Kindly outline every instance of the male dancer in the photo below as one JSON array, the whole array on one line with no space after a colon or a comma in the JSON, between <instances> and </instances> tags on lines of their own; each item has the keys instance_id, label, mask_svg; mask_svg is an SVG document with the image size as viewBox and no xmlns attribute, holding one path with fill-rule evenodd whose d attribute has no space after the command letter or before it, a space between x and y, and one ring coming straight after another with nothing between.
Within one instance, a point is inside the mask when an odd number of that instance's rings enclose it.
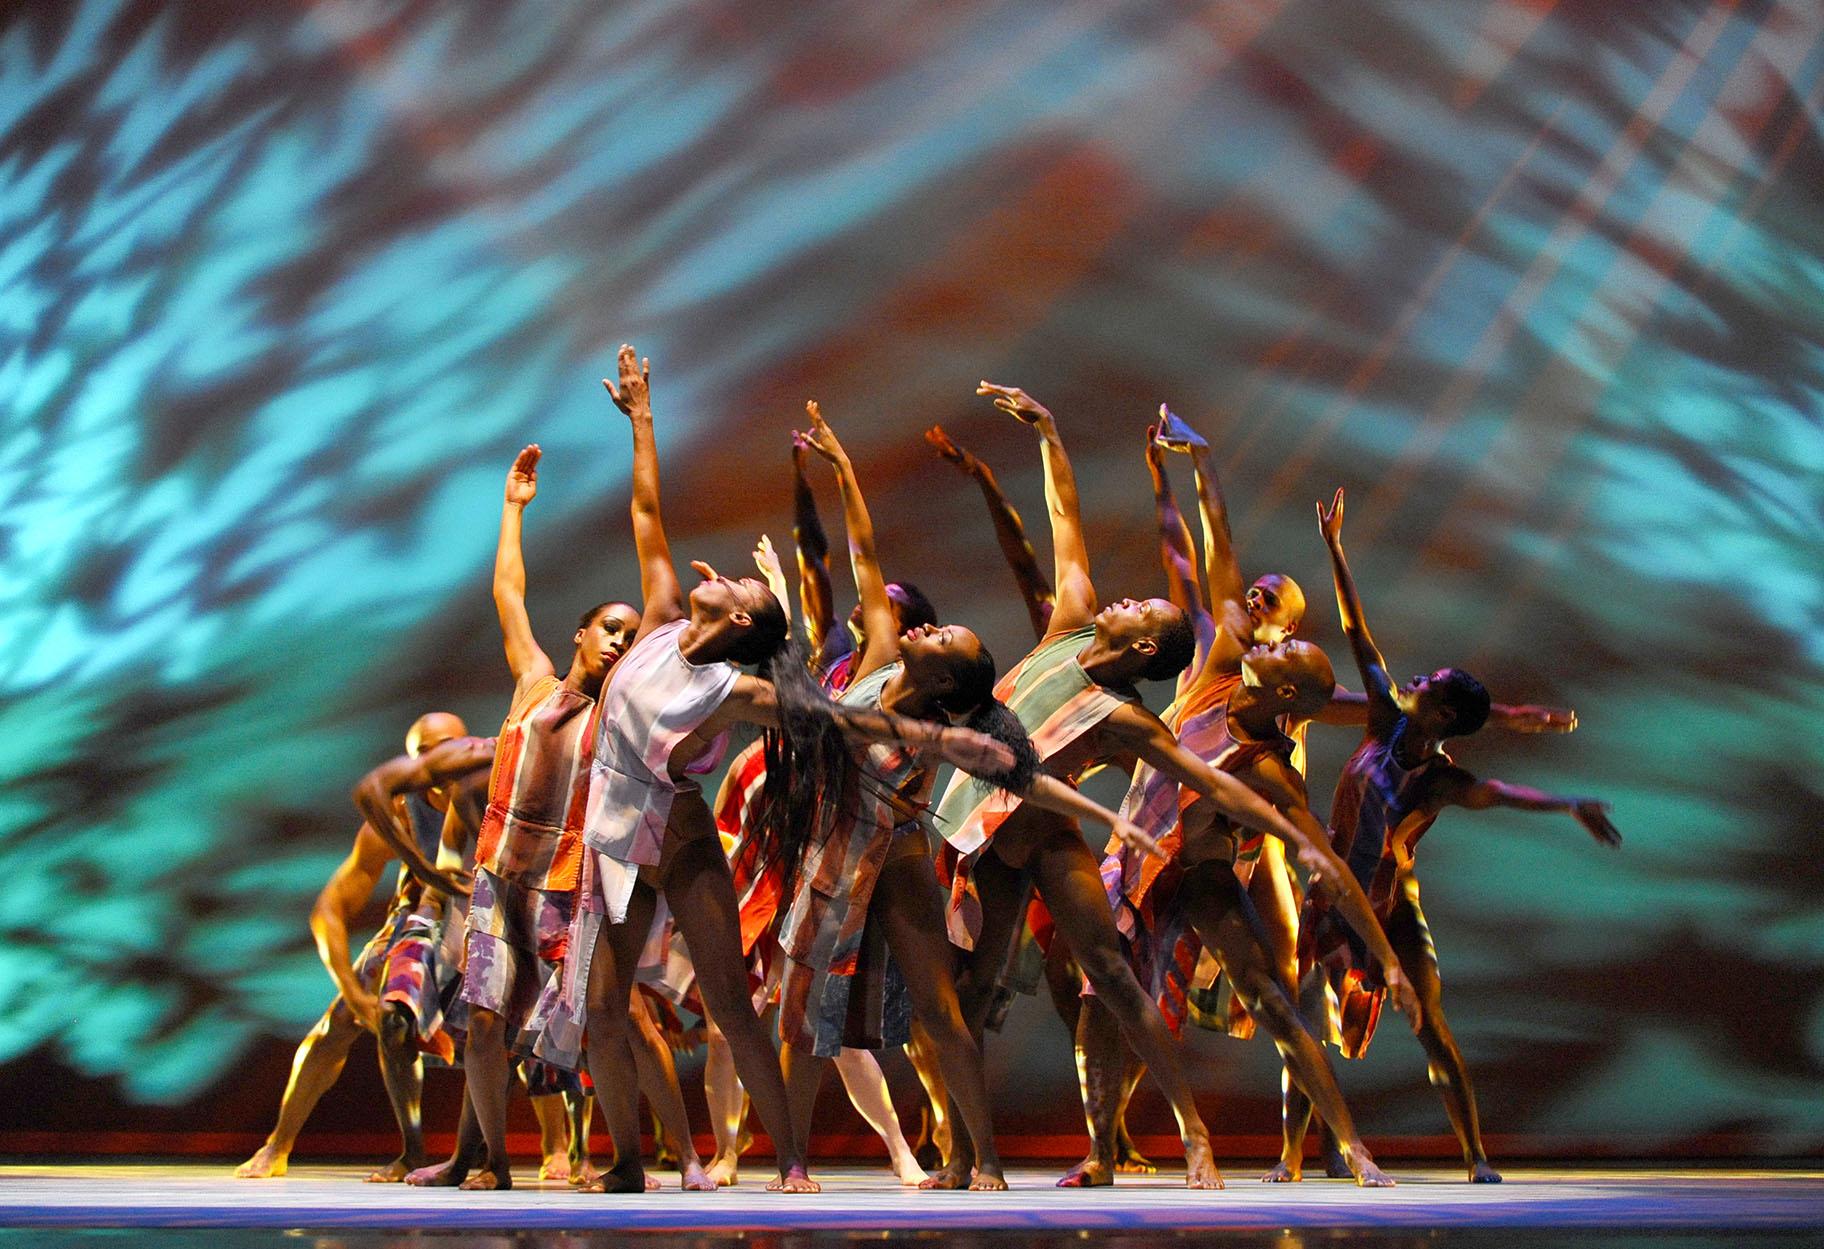
<instances>
[{"instance_id":1,"label":"male dancer","mask_svg":"<svg viewBox=\"0 0 1824 1249\"><path fill-rule=\"evenodd\" d=\"M1333 855L1237 779L1216 771L1182 747L1132 689L1135 681L1172 679L1191 659L1195 644L1185 614L1166 600L1121 600L1097 614L1072 471L1051 413L1021 390L982 383L977 392L1039 431L1053 536L1056 601L1046 638L995 689L1026 727L1047 771L1069 783L1097 766L1145 761L1212 801L1235 823L1289 838L1316 879L1343 890L1341 905L1370 927L1367 900ZM1123 958L1094 855L1071 821L958 776L939 803L940 827L958 861L952 878L952 939L975 950L966 991L971 1024L979 1038L994 984L1021 922L1027 891L1035 887L1084 974L1160 1082L1180 1124L1190 1187L1217 1187L1222 1183L1168 1027ZM1411 998L1397 972L1391 985L1397 1002Z\"/></svg>"},{"instance_id":2,"label":"male dancer","mask_svg":"<svg viewBox=\"0 0 1824 1249\"><path fill-rule=\"evenodd\" d=\"M571 925L583 881L582 825L598 699L606 677L630 646L641 617L631 605L611 601L589 609L578 621L569 668L561 679L532 632L525 602L525 571L521 538L524 509L536 498L539 446L522 448L506 478L493 588L506 656L515 684L512 706L502 726L477 853L475 888L468 924L463 999L471 1008L465 1056L468 1093L488 1155L487 1166L459 1182L466 1190L511 1188L505 1137L510 1048L526 1052L538 1044L545 1025L537 1010L545 991L560 980L565 962L577 954L571 944ZM661 1045L656 1065L644 1052L637 1067L631 1049L617 1075L637 1101L638 1093L624 1075L633 1069L681 1152L685 1185L709 1186L694 1152L668 1051ZM561 1067L574 1066L577 1053L557 1050L539 1055ZM428 1183L447 1183L463 1160L459 1158Z\"/></svg>"},{"instance_id":3,"label":"male dancer","mask_svg":"<svg viewBox=\"0 0 1824 1249\"><path fill-rule=\"evenodd\" d=\"M936 767L913 749L877 744L858 757L815 828L779 937L788 960L781 992L781 1038L794 1121L804 1145L825 1059L856 1040L872 1046L904 1042L906 999L932 1041L975 1147L977 1165L969 1187L993 1191L1007 1187L994 1148L980 1055L961 1016L947 948L942 903L920 814L927 806ZM964 717L977 730L997 729L1025 745L1016 721L992 699L994 662L972 630L927 624L900 633L875 552L873 527L851 462L814 403L806 405L814 428L803 438L835 468L841 492L865 638L843 703L852 707L941 722ZM1092 816L1115 827L1118 842L1134 837L1141 851L1157 848L1112 814L1037 768L1036 755L1003 781L1034 803L1065 814ZM943 1187L946 1177L936 1177L924 1186Z\"/></svg>"},{"instance_id":4,"label":"male dancer","mask_svg":"<svg viewBox=\"0 0 1824 1249\"><path fill-rule=\"evenodd\" d=\"M472 848L479 821L479 799L493 742L467 737L464 723L451 713L431 712L414 721L406 737L406 754L369 772L357 791L384 785L387 805L404 798L411 826L398 847L364 821L349 855L335 870L314 904L309 923L320 957L339 993L298 1047L275 1127L261 1148L235 1171L239 1179L285 1176L290 1152L315 1105L339 1077L352 1044L365 1031L377 1036L383 1076L402 1139L401 1156L367 1176L368 1182L394 1182L423 1161L421 1049L451 1059L454 1051L442 1026L439 973L455 971L437 956L444 898L412 872L451 890L464 883L433 866L442 845L461 862ZM361 911L389 861L402 859L388 916L356 960L349 959L348 925ZM400 779L408 775L423 783L409 786Z\"/></svg>"},{"instance_id":5,"label":"male dancer","mask_svg":"<svg viewBox=\"0 0 1824 1249\"><path fill-rule=\"evenodd\" d=\"M1447 805L1570 813L1599 843L1616 848L1621 839L1601 800L1558 796L1496 780L1480 780L1454 764L1441 743L1477 731L1488 717L1489 697L1478 681L1460 669L1444 668L1396 687L1370 633L1341 542L1344 495L1339 488L1329 510L1318 504L1320 529L1330 552L1339 610L1368 697L1368 726L1361 745L1343 769L1331 807L1334 845L1366 892L1425 1008L1418 1034L1474 1184L1501 1181L1485 1155L1470 1075L1443 1014L1437 954L1420 906L1414 863L1416 844ZM1361 1057L1372 1038L1384 991L1362 954L1359 923L1315 895L1306 900L1300 923L1301 988L1310 1018L1323 1008L1332 1040L1347 1057ZM1310 1102L1288 1095L1288 1157L1300 1158Z\"/></svg>"},{"instance_id":6,"label":"male dancer","mask_svg":"<svg viewBox=\"0 0 1824 1249\"><path fill-rule=\"evenodd\" d=\"M1154 991L1174 1031L1181 1029L1200 946L1218 955L1229 988L1273 1037L1293 1081L1315 1101L1339 1137L1341 1154L1360 1185L1379 1187L1393 1184L1371 1161L1354 1128L1322 1048L1299 1016L1273 960L1243 879L1264 838L1245 837L1204 798L1185 804L1176 786L1143 763L1137 770L1122 812L1154 833L1168 854L1163 865L1138 858L1112 842L1103 863L1103 877L1141 981ZM1242 679L1213 720L1197 725L1198 756L1255 789L1316 840L1328 840L1308 808L1303 779L1292 766L1293 742L1281 730L1282 721L1307 717L1329 702L1336 682L1324 652L1302 641L1289 640L1248 650L1241 658ZM1106 1010L1086 996L1077 1033L1079 1065L1091 1135L1091 1152L1073 1175L1086 1185L1110 1182L1115 1150L1116 1089L1125 1075L1121 1041ZM1397 959L1383 934L1368 934L1379 965L1392 966Z\"/></svg>"},{"instance_id":7,"label":"male dancer","mask_svg":"<svg viewBox=\"0 0 1824 1249\"><path fill-rule=\"evenodd\" d=\"M626 1000L639 956L654 928L660 892L694 957L699 995L731 1044L738 1072L775 1144L780 1174L768 1189L816 1192L796 1144L780 1067L750 1002L731 875L711 815L694 778L720 762L730 727L748 722L769 728L767 827L770 834L803 838L822 785L847 755L837 727L871 722L874 737L932 745L957 764L995 771L1012 765L1012 751L976 733L840 712L823 700L791 646L783 606L760 579L730 581L700 562L692 564L704 581L686 595L677 578L659 508L659 479L647 365L625 344L619 354L620 385L603 383L630 421L634 443L632 517L644 599L639 630L606 697L588 797L589 880L579 939L596 929L550 1014L549 1039L574 1044L580 1004L586 1021L589 1064L617 1150L616 1166L603 1176L603 1191L639 1191L644 1182L638 1152L637 1101L624 1078L629 1056ZM742 675L734 664L759 664L767 679Z\"/></svg>"}]
</instances>

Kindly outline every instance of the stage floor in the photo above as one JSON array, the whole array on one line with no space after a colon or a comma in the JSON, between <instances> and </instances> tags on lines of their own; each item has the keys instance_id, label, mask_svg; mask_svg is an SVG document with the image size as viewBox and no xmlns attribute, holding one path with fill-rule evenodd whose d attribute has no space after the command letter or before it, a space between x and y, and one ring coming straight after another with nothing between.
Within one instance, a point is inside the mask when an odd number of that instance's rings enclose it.
<instances>
[{"instance_id":1,"label":"stage floor","mask_svg":"<svg viewBox=\"0 0 1824 1249\"><path fill-rule=\"evenodd\" d=\"M750 1234L797 1231L933 1233L978 1229L1016 1229L1034 1234L1197 1233L1220 1230L1289 1234L1290 1229L1356 1229L1363 1232L1521 1228L1647 1233L1695 1230L1816 1233L1824 1223L1824 1171L1718 1169L1509 1169L1503 1186L1470 1186L1454 1171L1393 1169L1401 1186L1376 1192L1321 1178L1290 1186L1265 1186L1239 1165L1228 1168L1229 1189L1192 1194L1173 1176L1126 1177L1112 1189L1064 1193L1053 1188L1054 1170L1016 1169L1007 1194L926 1193L898 1188L882 1170L830 1166L816 1171L825 1189L812 1197L765 1193L765 1168L750 1168L742 1185L713 1194L684 1194L675 1188L642 1197L585 1196L556 1185L525 1184L511 1193L464 1193L361 1183L365 1167L299 1166L282 1180L235 1181L226 1165L181 1164L0 1165L0 1226L62 1229L151 1228L428 1230L483 1229Z\"/></svg>"}]
</instances>

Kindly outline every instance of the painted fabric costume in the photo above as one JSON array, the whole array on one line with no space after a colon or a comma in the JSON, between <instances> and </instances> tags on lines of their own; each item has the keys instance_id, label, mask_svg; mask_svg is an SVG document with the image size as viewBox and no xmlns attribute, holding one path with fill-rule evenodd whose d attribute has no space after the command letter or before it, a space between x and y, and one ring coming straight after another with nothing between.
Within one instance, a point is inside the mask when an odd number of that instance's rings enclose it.
<instances>
[{"instance_id":1,"label":"painted fabric costume","mask_svg":"<svg viewBox=\"0 0 1824 1249\"><path fill-rule=\"evenodd\" d=\"M1217 861L1235 872L1245 885L1259 857L1265 834L1237 829L1221 818L1188 844L1182 814L1202 798L1144 763L1137 767L1121 813L1155 838L1164 857L1158 860L1111 837L1102 865L1103 882L1138 980L1152 993L1174 1034L1180 1034L1187 1015L1203 1019L1189 1002L1203 945L1179 905L1178 892L1187 869ZM1289 761L1295 744L1283 735L1260 741L1236 739L1227 720L1228 698L1240 679L1214 681L1167 711L1180 722L1180 741L1214 769L1229 773L1242 772L1267 756ZM1251 1036L1254 1022L1229 994L1214 1019L1232 1035Z\"/></svg>"},{"instance_id":2,"label":"painted fabric costume","mask_svg":"<svg viewBox=\"0 0 1824 1249\"><path fill-rule=\"evenodd\" d=\"M1093 623L1043 643L998 681L994 693L1023 724L1041 761L1048 761L1123 705L1140 701L1136 692L1111 690L1092 681L1075 657L1094 639ZM946 843L940 852L939 873L951 888L948 919L950 940L961 948L972 949L981 927L980 903L971 878L974 864L999 827L1021 807L1023 797L960 771L953 776L937 807L937 826ZM1064 780L1074 785L1094 767Z\"/></svg>"},{"instance_id":3,"label":"painted fabric costume","mask_svg":"<svg viewBox=\"0 0 1824 1249\"><path fill-rule=\"evenodd\" d=\"M668 821L676 797L699 789L696 777L717 767L727 746L725 733L691 765L685 778L670 775L672 751L724 703L741 673L730 663L694 664L684 657L677 642L690 620L681 618L654 629L621 658L604 689L592 755L582 836L589 853L583 854L577 906L568 941L572 955L536 1005L536 1056L572 1069L581 1066L589 968L602 922L623 923L641 866L658 867L667 842ZM639 966L641 979L661 979L669 951L670 918L661 897Z\"/></svg>"},{"instance_id":4,"label":"painted fabric costume","mask_svg":"<svg viewBox=\"0 0 1824 1249\"><path fill-rule=\"evenodd\" d=\"M598 701L566 687L555 675L535 681L511 708L498 739L486 810L478 839L474 890L469 914L462 998L470 1007L494 1010L505 1018L509 1045L523 1052L534 1044L540 1025L534 1011L545 987L560 976L570 949L568 938L583 864L582 821Z\"/></svg>"},{"instance_id":5,"label":"painted fabric costume","mask_svg":"<svg viewBox=\"0 0 1824 1249\"><path fill-rule=\"evenodd\" d=\"M1386 738L1367 737L1344 767L1335 791L1331 817L1331 843L1363 888L1378 920L1385 926L1400 907L1409 907L1422 933L1426 928L1411 867L1416 844L1437 818L1435 812L1425 812L1422 805L1438 774L1455 766L1449 756L1439 749L1410 769L1399 762L1397 748L1408 722L1403 716ZM1325 1019L1326 1037L1348 1058L1361 1058L1373 1037L1385 993L1364 942L1328 900L1314 894L1306 898L1298 925L1301 1006L1310 1020Z\"/></svg>"},{"instance_id":6,"label":"painted fabric costume","mask_svg":"<svg viewBox=\"0 0 1824 1249\"><path fill-rule=\"evenodd\" d=\"M883 930L868 917L872 895L884 865L903 855L930 855L921 817L933 770L913 748L874 742L861 753L858 766L849 770L840 800L825 805L818 826L806 847L789 907L779 927L779 944L791 962L786 976L813 976L804 1018L781 1017L781 1036L797 1037L810 1030L816 1056L833 1058L842 1047L875 1048L905 1044L909 1037L910 1007L904 986L886 948ZM879 711L884 687L903 667L894 662L854 682L839 700L843 705Z\"/></svg>"}]
</instances>

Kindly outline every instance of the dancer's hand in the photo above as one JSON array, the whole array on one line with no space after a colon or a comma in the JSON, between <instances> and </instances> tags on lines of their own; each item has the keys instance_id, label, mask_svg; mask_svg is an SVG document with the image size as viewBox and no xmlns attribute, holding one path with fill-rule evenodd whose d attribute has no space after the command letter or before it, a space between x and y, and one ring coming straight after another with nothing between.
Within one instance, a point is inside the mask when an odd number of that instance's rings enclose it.
<instances>
[{"instance_id":1,"label":"dancer's hand","mask_svg":"<svg viewBox=\"0 0 1824 1249\"><path fill-rule=\"evenodd\" d=\"M610 394L617 407L629 416L643 415L650 416L650 367L648 359L637 357L631 344L622 344L617 357L620 383L618 389L613 381L603 378L603 384Z\"/></svg>"},{"instance_id":2,"label":"dancer's hand","mask_svg":"<svg viewBox=\"0 0 1824 1249\"><path fill-rule=\"evenodd\" d=\"M1146 430L1145 459L1156 495L1160 492L1164 484L1165 472L1163 457L1163 445L1157 439L1159 427L1150 423Z\"/></svg>"},{"instance_id":3,"label":"dancer's hand","mask_svg":"<svg viewBox=\"0 0 1824 1249\"><path fill-rule=\"evenodd\" d=\"M806 402L806 410L811 422L811 429L807 431L794 431L794 439L800 439L821 457L831 464L839 466L846 458L846 454L833 430L822 416L818 404L814 400Z\"/></svg>"},{"instance_id":4,"label":"dancer's hand","mask_svg":"<svg viewBox=\"0 0 1824 1249\"><path fill-rule=\"evenodd\" d=\"M1019 388L999 385L985 381L978 382L977 395L992 397L994 406L1028 425L1051 420L1052 416L1048 409Z\"/></svg>"},{"instance_id":5,"label":"dancer's hand","mask_svg":"<svg viewBox=\"0 0 1824 1249\"><path fill-rule=\"evenodd\" d=\"M507 475L505 487L505 500L507 504L523 508L535 499L537 488L537 468L542 452L538 443L526 445L518 454Z\"/></svg>"},{"instance_id":6,"label":"dancer's hand","mask_svg":"<svg viewBox=\"0 0 1824 1249\"><path fill-rule=\"evenodd\" d=\"M1621 834L1608 815L1609 803L1594 799L1578 799L1571 809L1571 813L1599 843L1612 848L1619 848L1622 842Z\"/></svg>"},{"instance_id":7,"label":"dancer's hand","mask_svg":"<svg viewBox=\"0 0 1824 1249\"><path fill-rule=\"evenodd\" d=\"M800 478L804 478L807 459L807 453L810 449L810 444L807 436L795 429L791 431L793 468L796 475Z\"/></svg>"},{"instance_id":8,"label":"dancer's hand","mask_svg":"<svg viewBox=\"0 0 1824 1249\"><path fill-rule=\"evenodd\" d=\"M1333 545L1339 542L1343 522L1345 493L1343 488L1339 487L1336 491L1331 506L1327 510L1321 502L1316 505L1320 524L1320 531L1327 544Z\"/></svg>"},{"instance_id":9,"label":"dancer's hand","mask_svg":"<svg viewBox=\"0 0 1824 1249\"><path fill-rule=\"evenodd\" d=\"M378 997L360 986L349 986L342 991L342 999L349 1012L363 1029L378 1036L380 1024L380 1003Z\"/></svg>"},{"instance_id":10,"label":"dancer's hand","mask_svg":"<svg viewBox=\"0 0 1824 1249\"><path fill-rule=\"evenodd\" d=\"M782 563L768 535L762 533L753 552L755 563L772 592L786 610L789 618L790 611L788 596L789 592Z\"/></svg>"},{"instance_id":11,"label":"dancer's hand","mask_svg":"<svg viewBox=\"0 0 1824 1249\"><path fill-rule=\"evenodd\" d=\"M1397 1011L1406 1017L1414 1033L1419 1031L1423 1021L1422 1007L1418 995L1399 967L1382 965L1381 973L1389 1001Z\"/></svg>"},{"instance_id":12,"label":"dancer's hand","mask_svg":"<svg viewBox=\"0 0 1824 1249\"><path fill-rule=\"evenodd\" d=\"M1159 419L1154 438L1162 448L1183 453L1207 452L1208 444L1206 440L1169 409L1168 405L1162 403L1159 408Z\"/></svg>"},{"instance_id":13,"label":"dancer's hand","mask_svg":"<svg viewBox=\"0 0 1824 1249\"><path fill-rule=\"evenodd\" d=\"M958 444L939 426L933 426L925 431L924 438L931 445L938 455L969 475L975 476L980 468L979 463L972 453Z\"/></svg>"},{"instance_id":14,"label":"dancer's hand","mask_svg":"<svg viewBox=\"0 0 1824 1249\"><path fill-rule=\"evenodd\" d=\"M1004 743L986 734L965 728L945 727L939 733L937 743L939 751L946 760L955 766L975 776L992 776L1007 773L1015 767L1017 760L1013 750Z\"/></svg>"},{"instance_id":15,"label":"dancer's hand","mask_svg":"<svg viewBox=\"0 0 1824 1249\"><path fill-rule=\"evenodd\" d=\"M1125 847L1164 861L1165 856L1155 839L1139 826L1124 818L1118 818L1111 827L1112 835Z\"/></svg>"},{"instance_id":16,"label":"dancer's hand","mask_svg":"<svg viewBox=\"0 0 1824 1249\"><path fill-rule=\"evenodd\" d=\"M1578 729L1578 719L1575 710L1541 705L1524 704L1503 708L1498 715L1499 726L1509 731L1528 734L1569 733Z\"/></svg>"}]
</instances>

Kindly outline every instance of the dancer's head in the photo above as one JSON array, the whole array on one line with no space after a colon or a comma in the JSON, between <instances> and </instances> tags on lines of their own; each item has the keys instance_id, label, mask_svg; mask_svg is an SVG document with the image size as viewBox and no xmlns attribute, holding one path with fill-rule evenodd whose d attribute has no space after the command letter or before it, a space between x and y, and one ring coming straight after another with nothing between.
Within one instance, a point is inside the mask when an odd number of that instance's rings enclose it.
<instances>
[{"instance_id":1,"label":"dancer's head","mask_svg":"<svg viewBox=\"0 0 1824 1249\"><path fill-rule=\"evenodd\" d=\"M1287 639L1276 643L1255 645L1242 656L1240 667L1242 684L1249 692L1248 697L1262 702L1277 714L1301 719L1313 716L1330 702L1336 685L1333 669L1327 656L1319 647L1301 640Z\"/></svg>"},{"instance_id":2,"label":"dancer's head","mask_svg":"<svg viewBox=\"0 0 1824 1249\"><path fill-rule=\"evenodd\" d=\"M727 660L740 664L765 666L781 650L789 635L789 621L784 608L765 581L751 577L734 580L719 575L708 564L697 561L691 565L703 580L688 593L692 625L704 631L711 641L703 653L704 661Z\"/></svg>"},{"instance_id":3,"label":"dancer's head","mask_svg":"<svg viewBox=\"0 0 1824 1249\"><path fill-rule=\"evenodd\" d=\"M446 741L467 735L466 725L456 714L445 712L429 712L416 719L408 730L405 741L406 753L414 757Z\"/></svg>"},{"instance_id":4,"label":"dancer's head","mask_svg":"<svg viewBox=\"0 0 1824 1249\"><path fill-rule=\"evenodd\" d=\"M955 714L969 712L991 698L996 676L995 660L973 631L961 625L924 623L905 630L900 639L900 654L908 679L919 689L930 694L944 711Z\"/></svg>"},{"instance_id":5,"label":"dancer's head","mask_svg":"<svg viewBox=\"0 0 1824 1249\"><path fill-rule=\"evenodd\" d=\"M621 601L607 601L591 607L580 616L573 640L575 647L575 661L590 677L603 678L630 648L639 628L642 614L636 607Z\"/></svg>"},{"instance_id":6,"label":"dancer's head","mask_svg":"<svg viewBox=\"0 0 1824 1249\"><path fill-rule=\"evenodd\" d=\"M1152 598L1144 600L1122 599L1107 606L1095 617L1096 641L1106 649L1124 656L1123 669L1127 680L1168 680L1187 668L1195 654L1196 639L1187 614L1167 599Z\"/></svg>"},{"instance_id":7,"label":"dancer's head","mask_svg":"<svg viewBox=\"0 0 1824 1249\"><path fill-rule=\"evenodd\" d=\"M1252 583L1244 597L1244 605L1252 625L1251 640L1256 643L1271 643L1280 641L1296 633L1307 607L1302 590L1293 579L1282 574L1270 573L1262 576Z\"/></svg>"},{"instance_id":8,"label":"dancer's head","mask_svg":"<svg viewBox=\"0 0 1824 1249\"><path fill-rule=\"evenodd\" d=\"M1458 668L1443 668L1428 674L1416 676L1398 691L1398 701L1402 709L1422 732L1432 738L1463 736L1476 732L1487 720L1491 705L1490 696L1484 686L1472 675Z\"/></svg>"},{"instance_id":9,"label":"dancer's head","mask_svg":"<svg viewBox=\"0 0 1824 1249\"><path fill-rule=\"evenodd\" d=\"M902 634L911 628L938 623L938 615L928 598L913 583L896 581L887 583L886 592L894 613L895 631ZM849 616L850 629L859 637L862 629L862 608L858 603Z\"/></svg>"}]
</instances>

